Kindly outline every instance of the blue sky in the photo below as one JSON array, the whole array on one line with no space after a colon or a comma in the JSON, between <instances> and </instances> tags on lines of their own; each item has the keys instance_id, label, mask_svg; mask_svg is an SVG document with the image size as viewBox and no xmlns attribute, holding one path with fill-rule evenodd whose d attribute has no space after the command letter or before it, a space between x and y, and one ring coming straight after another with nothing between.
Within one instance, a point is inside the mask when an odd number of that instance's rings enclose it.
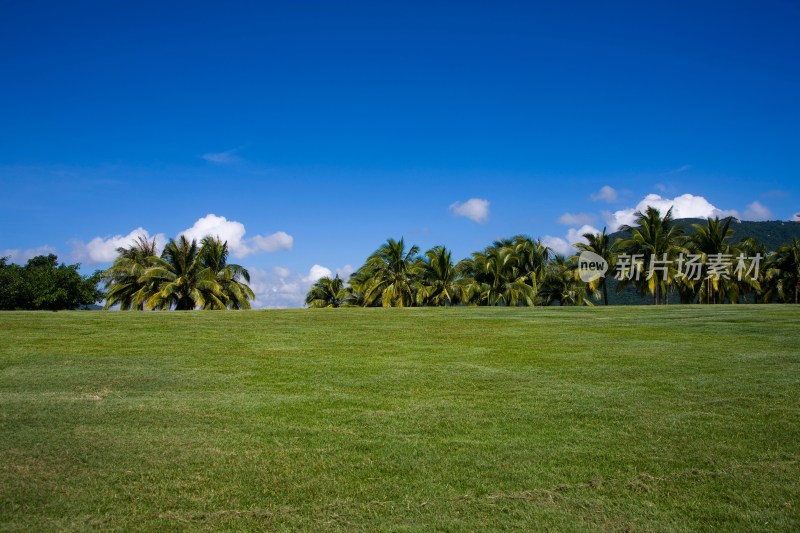
<instances>
[{"instance_id":1,"label":"blue sky","mask_svg":"<svg viewBox=\"0 0 800 533\"><path fill-rule=\"evenodd\" d=\"M423 248L445 243L459 259L499 238L525 232L565 251L583 230L625 222L638 205L674 206L679 215L735 214L743 219L791 219L800 209L800 6L795 2L582 3L578 2L282 2L278 3L0 2L0 225L0 253L20 262L36 252L55 251L64 262L81 262L86 272L105 267L115 245L144 230L149 236L214 231L235 242L236 261L252 269L259 306L298 306L310 281L326 271L347 273L389 237L403 237Z\"/></svg>"}]
</instances>

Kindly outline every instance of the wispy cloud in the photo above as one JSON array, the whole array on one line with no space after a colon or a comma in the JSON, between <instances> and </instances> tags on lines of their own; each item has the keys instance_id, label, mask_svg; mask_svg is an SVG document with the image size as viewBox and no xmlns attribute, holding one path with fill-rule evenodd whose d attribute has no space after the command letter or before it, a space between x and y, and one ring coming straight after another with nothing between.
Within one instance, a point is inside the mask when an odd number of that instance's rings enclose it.
<instances>
[{"instance_id":1,"label":"wispy cloud","mask_svg":"<svg viewBox=\"0 0 800 533\"><path fill-rule=\"evenodd\" d=\"M688 164L679 167L666 172L665 175L672 175L681 173L690 170L692 167L692 165Z\"/></svg>"},{"instance_id":2,"label":"wispy cloud","mask_svg":"<svg viewBox=\"0 0 800 533\"><path fill-rule=\"evenodd\" d=\"M236 153L241 150L241 146L236 148L221 152L217 152L207 153L200 156L203 159L211 163L222 165L233 164L241 161L241 159Z\"/></svg>"},{"instance_id":3,"label":"wispy cloud","mask_svg":"<svg viewBox=\"0 0 800 533\"><path fill-rule=\"evenodd\" d=\"M774 198L776 199L789 197L790 193L786 191L775 189L771 189L762 194L762 198L768 199L769 198Z\"/></svg>"},{"instance_id":4,"label":"wispy cloud","mask_svg":"<svg viewBox=\"0 0 800 533\"><path fill-rule=\"evenodd\" d=\"M758 201L754 201L746 206L744 213L744 219L752 221L762 221L771 220L775 218L773 213L769 208Z\"/></svg>"},{"instance_id":5,"label":"wispy cloud","mask_svg":"<svg viewBox=\"0 0 800 533\"><path fill-rule=\"evenodd\" d=\"M579 213L573 214L568 212L563 214L559 217L558 222L561 224L573 226L579 226L593 223L596 217L594 215L585 213Z\"/></svg>"},{"instance_id":6,"label":"wispy cloud","mask_svg":"<svg viewBox=\"0 0 800 533\"><path fill-rule=\"evenodd\" d=\"M6 249L0 252L0 258L9 258L11 263L22 264L36 256L52 254L57 254L56 249L48 245L25 249L13 248L15 249Z\"/></svg>"}]
</instances>

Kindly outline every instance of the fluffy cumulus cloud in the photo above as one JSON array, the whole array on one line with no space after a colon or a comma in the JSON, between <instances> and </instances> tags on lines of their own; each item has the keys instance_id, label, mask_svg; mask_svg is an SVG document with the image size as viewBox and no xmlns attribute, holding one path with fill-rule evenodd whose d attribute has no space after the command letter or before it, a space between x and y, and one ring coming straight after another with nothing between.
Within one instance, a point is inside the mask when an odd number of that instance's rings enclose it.
<instances>
[{"instance_id":1,"label":"fluffy cumulus cloud","mask_svg":"<svg viewBox=\"0 0 800 533\"><path fill-rule=\"evenodd\" d=\"M117 256L117 248L130 246L140 237L150 240L155 238L158 251L166 244L166 238L163 233L159 233L153 236L146 230L140 227L135 229L126 235L117 235L102 237L95 237L87 243L80 241L72 241L72 256L75 260L88 263L103 263L112 262Z\"/></svg>"},{"instance_id":2,"label":"fluffy cumulus cloud","mask_svg":"<svg viewBox=\"0 0 800 533\"><path fill-rule=\"evenodd\" d=\"M650 206L657 208L664 214L672 207L674 218L704 218L717 216L722 217L732 216L738 218L739 214L734 210L720 210L703 197L690 194L684 194L671 199L663 197L657 194L649 194L634 207L611 212L603 213L610 233L615 231L624 224L632 225L635 221L635 213L639 211L644 212Z\"/></svg>"},{"instance_id":3,"label":"fluffy cumulus cloud","mask_svg":"<svg viewBox=\"0 0 800 533\"><path fill-rule=\"evenodd\" d=\"M56 249L47 245L25 249L13 248L15 249L7 249L0 251L0 258L9 258L10 263L22 264L26 263L31 258L42 255L57 254Z\"/></svg>"},{"instance_id":4,"label":"fluffy cumulus cloud","mask_svg":"<svg viewBox=\"0 0 800 533\"><path fill-rule=\"evenodd\" d=\"M619 195L617 191L613 188L611 186L605 185L597 192L591 195L591 198L593 201L614 202L618 199Z\"/></svg>"},{"instance_id":5,"label":"fluffy cumulus cloud","mask_svg":"<svg viewBox=\"0 0 800 533\"><path fill-rule=\"evenodd\" d=\"M214 214L208 214L195 222L193 226L180 233L190 239L195 239L199 240L208 235L217 236L223 241L227 241L230 252L235 258L241 258L254 253L263 252L274 252L284 250L291 250L293 243L293 236L281 231L268 235L256 235L251 238L245 238L245 226L238 221L228 220L223 216L218 216Z\"/></svg>"},{"instance_id":6,"label":"fluffy cumulus cloud","mask_svg":"<svg viewBox=\"0 0 800 533\"><path fill-rule=\"evenodd\" d=\"M567 240L570 244L581 243L585 243L589 242L582 236L585 234L593 234L600 233L600 230L593 226L586 224L578 228L572 228L568 230L567 235Z\"/></svg>"},{"instance_id":7,"label":"fluffy cumulus cloud","mask_svg":"<svg viewBox=\"0 0 800 533\"><path fill-rule=\"evenodd\" d=\"M222 241L227 241L231 255L238 258L261 252L275 252L283 250L291 250L293 246L293 237L286 232L280 231L267 235L256 235L251 238L245 237L246 229L242 223L209 213L198 220L190 227L178 234L190 239L199 240L208 235L219 237ZM154 237L146 230L140 227L125 235L117 235L94 238L87 243L80 241L72 241L72 257L76 260L88 263L111 263L117 256L117 248L130 246L140 236L150 240ZM154 235L158 250L162 250L167 240L162 232Z\"/></svg>"},{"instance_id":8,"label":"fluffy cumulus cloud","mask_svg":"<svg viewBox=\"0 0 800 533\"><path fill-rule=\"evenodd\" d=\"M767 207L758 201L755 201L746 206L743 219L753 221L763 221L770 220L775 218L771 210Z\"/></svg>"},{"instance_id":9,"label":"fluffy cumulus cloud","mask_svg":"<svg viewBox=\"0 0 800 533\"><path fill-rule=\"evenodd\" d=\"M454 202L449 208L451 213L456 216L462 216L470 219L477 223L483 223L487 221L489 216L489 209L490 203L487 199L472 198L464 202Z\"/></svg>"},{"instance_id":10,"label":"fluffy cumulus cloud","mask_svg":"<svg viewBox=\"0 0 800 533\"><path fill-rule=\"evenodd\" d=\"M557 254L566 256L571 255L574 251L574 249L570 243L565 239L548 235L544 235L541 240L543 244Z\"/></svg>"},{"instance_id":11,"label":"fluffy cumulus cloud","mask_svg":"<svg viewBox=\"0 0 800 533\"><path fill-rule=\"evenodd\" d=\"M567 212L563 214L559 217L558 222L565 225L574 226L589 224L593 223L595 219L594 215L583 213L572 214Z\"/></svg>"},{"instance_id":12,"label":"fluffy cumulus cloud","mask_svg":"<svg viewBox=\"0 0 800 533\"><path fill-rule=\"evenodd\" d=\"M587 242L583 235L587 233L600 233L600 230L588 224L585 224L577 228L570 228L564 238L547 235L542 238L542 242L557 254L567 256L572 255L576 251L573 245L577 243L585 243Z\"/></svg>"},{"instance_id":13,"label":"fluffy cumulus cloud","mask_svg":"<svg viewBox=\"0 0 800 533\"><path fill-rule=\"evenodd\" d=\"M333 276L332 271L328 268L318 264L314 264L310 269L309 273L303 280L313 284L320 279L324 277L328 277L329 278Z\"/></svg>"}]
</instances>

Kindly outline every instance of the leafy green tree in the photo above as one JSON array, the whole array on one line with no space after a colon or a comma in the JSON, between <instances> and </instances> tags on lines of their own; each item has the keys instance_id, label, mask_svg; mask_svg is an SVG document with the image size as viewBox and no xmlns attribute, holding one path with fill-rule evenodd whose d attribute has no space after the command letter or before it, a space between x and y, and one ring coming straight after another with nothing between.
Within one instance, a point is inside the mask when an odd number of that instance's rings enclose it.
<instances>
[{"instance_id":1,"label":"leafy green tree","mask_svg":"<svg viewBox=\"0 0 800 533\"><path fill-rule=\"evenodd\" d=\"M426 252L419 271L419 285L417 293L417 303L421 305L441 306L446 305L452 305L459 301L459 289L456 283L458 275L451 257L451 252L442 246L436 246Z\"/></svg>"},{"instance_id":2,"label":"leafy green tree","mask_svg":"<svg viewBox=\"0 0 800 533\"><path fill-rule=\"evenodd\" d=\"M334 278L326 277L322 277L314 283L306 297L305 302L309 307L316 308L337 308L346 305L349 294L342 279L337 274Z\"/></svg>"},{"instance_id":3,"label":"leafy green tree","mask_svg":"<svg viewBox=\"0 0 800 533\"><path fill-rule=\"evenodd\" d=\"M604 226L602 233L586 233L582 236L588 241L585 243L576 243L575 246L578 250L591 252L596 254L604 259L608 263L609 269L607 273L613 272L616 264L616 255L609 237ZM607 290L606 277L604 276L589 282L588 287L589 292L593 293L597 290L601 290L604 303L604 305L608 306L608 295Z\"/></svg>"},{"instance_id":4,"label":"leafy green tree","mask_svg":"<svg viewBox=\"0 0 800 533\"><path fill-rule=\"evenodd\" d=\"M24 267L8 263L7 259L0 260L0 309L51 310L74 309L95 303L103 298L103 293L97 288L101 273L97 272L90 276L81 276L78 271L80 264L68 265L59 263L56 255L50 254L46 256L38 256L29 260Z\"/></svg>"}]
</instances>

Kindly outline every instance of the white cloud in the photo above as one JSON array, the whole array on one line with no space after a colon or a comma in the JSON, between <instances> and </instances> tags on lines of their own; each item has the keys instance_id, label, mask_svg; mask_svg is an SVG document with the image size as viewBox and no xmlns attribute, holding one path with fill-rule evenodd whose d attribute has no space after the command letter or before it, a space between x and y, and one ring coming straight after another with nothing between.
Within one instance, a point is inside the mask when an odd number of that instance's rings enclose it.
<instances>
[{"instance_id":1,"label":"white cloud","mask_svg":"<svg viewBox=\"0 0 800 533\"><path fill-rule=\"evenodd\" d=\"M304 277L303 280L312 283L312 284L324 277L328 277L329 278L333 276L332 271L328 268L318 264L315 264L310 268L308 276Z\"/></svg>"},{"instance_id":2,"label":"white cloud","mask_svg":"<svg viewBox=\"0 0 800 533\"><path fill-rule=\"evenodd\" d=\"M231 164L239 162L241 159L235 153L240 149L238 148L221 152L211 153L207 153L200 156L203 159L209 162L222 165L227 164Z\"/></svg>"},{"instance_id":3,"label":"white cloud","mask_svg":"<svg viewBox=\"0 0 800 533\"><path fill-rule=\"evenodd\" d=\"M449 209L451 213L457 216L462 216L470 219L477 223L483 223L487 221L489 216L489 207L490 203L487 199L472 198L462 203L457 201L450 205Z\"/></svg>"},{"instance_id":4,"label":"white cloud","mask_svg":"<svg viewBox=\"0 0 800 533\"><path fill-rule=\"evenodd\" d=\"M287 268L283 267L274 267L273 270L274 273L281 278L286 278L290 276L291 274L291 270Z\"/></svg>"},{"instance_id":5,"label":"white cloud","mask_svg":"<svg viewBox=\"0 0 800 533\"><path fill-rule=\"evenodd\" d=\"M342 279L346 281L348 280L350 276L355 270L351 264L347 264L342 267L336 269L336 274Z\"/></svg>"},{"instance_id":6,"label":"white cloud","mask_svg":"<svg viewBox=\"0 0 800 533\"><path fill-rule=\"evenodd\" d=\"M290 250L293 246L293 237L283 231L279 231L267 236L256 235L252 238L252 247L253 251L259 251L274 252L282 250Z\"/></svg>"},{"instance_id":7,"label":"white cloud","mask_svg":"<svg viewBox=\"0 0 800 533\"><path fill-rule=\"evenodd\" d=\"M559 217L558 222L561 224L574 226L579 225L583 225L593 223L596 217L593 215L585 213L581 213L573 214L568 212L563 214Z\"/></svg>"},{"instance_id":8,"label":"white cloud","mask_svg":"<svg viewBox=\"0 0 800 533\"><path fill-rule=\"evenodd\" d=\"M47 245L25 249L6 249L0 252L0 258L9 258L11 263L22 264L26 263L31 258L42 255L57 254L56 249Z\"/></svg>"},{"instance_id":9,"label":"white cloud","mask_svg":"<svg viewBox=\"0 0 800 533\"><path fill-rule=\"evenodd\" d=\"M577 229L573 228L569 229L567 233L567 242L571 244L579 243L587 243L587 240L583 236L584 234L589 233L591 234L600 233L600 230L590 225L586 224Z\"/></svg>"},{"instance_id":10,"label":"white cloud","mask_svg":"<svg viewBox=\"0 0 800 533\"><path fill-rule=\"evenodd\" d=\"M227 243L232 255L237 258L241 258L250 254L264 251L271 252L291 249L293 245L293 236L281 231L265 236L257 235L250 239L245 239L246 230L244 225L237 221L228 220L223 216L217 216L213 214L209 214L195 221L193 226L180 233L189 239L195 239L199 240L208 235L216 236Z\"/></svg>"},{"instance_id":11,"label":"white cloud","mask_svg":"<svg viewBox=\"0 0 800 533\"><path fill-rule=\"evenodd\" d=\"M80 241L72 241L72 255L75 260L90 263L103 263L112 262L117 256L117 248L131 246L140 236L150 241L153 238L147 230L140 227L135 229L126 235L118 235L102 237L96 237L87 243ZM157 249L160 250L166 242L166 236L162 233L157 233L155 237Z\"/></svg>"},{"instance_id":12,"label":"white cloud","mask_svg":"<svg viewBox=\"0 0 800 533\"><path fill-rule=\"evenodd\" d=\"M611 186L605 185L598 192L591 195L591 199L594 201L602 201L611 203L618 199L618 192L613 188Z\"/></svg>"},{"instance_id":13,"label":"white cloud","mask_svg":"<svg viewBox=\"0 0 800 533\"><path fill-rule=\"evenodd\" d=\"M686 164L679 167L666 172L666 175L672 175L681 173L691 169L693 165L687 164Z\"/></svg>"},{"instance_id":14,"label":"white cloud","mask_svg":"<svg viewBox=\"0 0 800 533\"><path fill-rule=\"evenodd\" d=\"M280 272L269 271L256 268L248 268L251 280L249 284L256 297L251 304L253 308L277 308L302 307L306 293L310 287L309 283L303 281L299 275L288 272L284 269Z\"/></svg>"},{"instance_id":15,"label":"white cloud","mask_svg":"<svg viewBox=\"0 0 800 533\"><path fill-rule=\"evenodd\" d=\"M276 267L270 270L264 270L256 268L248 268L251 278L250 286L255 294L255 298L251 305L255 308L296 308L305 306L305 298L313 283L322 277L329 277L333 275L331 269L315 263L309 270L308 275L293 272L287 268L281 267ZM352 268L349 264L335 270L342 278L346 280L342 273L351 272Z\"/></svg>"},{"instance_id":16,"label":"white cloud","mask_svg":"<svg viewBox=\"0 0 800 533\"><path fill-rule=\"evenodd\" d=\"M762 221L771 220L775 218L771 210L767 207L758 201L755 201L746 206L744 213L744 219L754 221Z\"/></svg>"},{"instance_id":17,"label":"white cloud","mask_svg":"<svg viewBox=\"0 0 800 533\"><path fill-rule=\"evenodd\" d=\"M565 239L553 236L545 235L541 240L543 244L558 254L567 256L572 254L574 250L572 246Z\"/></svg>"},{"instance_id":18,"label":"white cloud","mask_svg":"<svg viewBox=\"0 0 800 533\"><path fill-rule=\"evenodd\" d=\"M575 253L574 243L585 243L588 241L582 235L586 233L598 233L601 231L589 224L585 224L578 228L570 228L564 238L547 235L541 238L542 243L559 255L569 256Z\"/></svg>"},{"instance_id":19,"label":"white cloud","mask_svg":"<svg viewBox=\"0 0 800 533\"><path fill-rule=\"evenodd\" d=\"M663 197L657 194L649 194L634 207L611 212L604 212L603 214L610 232L615 231L624 224L631 225L635 223L635 217L634 213L638 211L643 212L650 206L658 208L663 216L672 206L674 218L692 218L723 217L732 216L738 218L739 214L734 210L720 210L703 197L690 194L684 194L671 199Z\"/></svg>"}]
</instances>

